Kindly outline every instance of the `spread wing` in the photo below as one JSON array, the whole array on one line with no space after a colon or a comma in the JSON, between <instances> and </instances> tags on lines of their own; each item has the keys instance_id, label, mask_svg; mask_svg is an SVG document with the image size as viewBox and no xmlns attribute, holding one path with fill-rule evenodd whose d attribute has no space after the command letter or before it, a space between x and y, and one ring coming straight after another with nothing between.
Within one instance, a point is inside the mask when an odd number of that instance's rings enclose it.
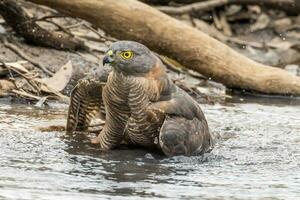
<instances>
[{"instance_id":1,"label":"spread wing","mask_svg":"<svg viewBox=\"0 0 300 200\"><path fill-rule=\"evenodd\" d=\"M87 129L92 119L98 115L101 119L105 120L105 110L102 97L102 91L105 83L96 80L90 79L80 80L73 90L71 94L71 98L68 115L67 120L67 125L66 130L67 134L71 134L75 131L83 131Z\"/></svg>"}]
</instances>

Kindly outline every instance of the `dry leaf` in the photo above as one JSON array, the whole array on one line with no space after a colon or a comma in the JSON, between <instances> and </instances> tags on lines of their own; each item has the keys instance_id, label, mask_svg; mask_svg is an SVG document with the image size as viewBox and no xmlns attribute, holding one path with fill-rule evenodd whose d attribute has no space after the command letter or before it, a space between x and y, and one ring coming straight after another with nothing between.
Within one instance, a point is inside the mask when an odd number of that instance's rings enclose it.
<instances>
[{"instance_id":1,"label":"dry leaf","mask_svg":"<svg viewBox=\"0 0 300 200\"><path fill-rule=\"evenodd\" d=\"M6 68L12 68L10 69L15 70L22 73L27 73L29 72L26 68L21 65L29 62L25 61L17 61L19 62L4 63L6 67L3 66L3 63L0 63L0 75L5 75L9 73L8 69Z\"/></svg>"},{"instance_id":2,"label":"dry leaf","mask_svg":"<svg viewBox=\"0 0 300 200\"><path fill-rule=\"evenodd\" d=\"M52 77L48 78L41 79L37 79L38 83L39 82L44 84L41 86L41 90L45 92L53 93L54 91L59 92L63 90L67 85L71 78L72 77L73 69L71 61L70 61L67 63L58 70Z\"/></svg>"},{"instance_id":3,"label":"dry leaf","mask_svg":"<svg viewBox=\"0 0 300 200\"><path fill-rule=\"evenodd\" d=\"M27 99L40 100L41 98L41 97L31 94L25 91L22 91L13 89L12 92Z\"/></svg>"},{"instance_id":4,"label":"dry leaf","mask_svg":"<svg viewBox=\"0 0 300 200\"><path fill-rule=\"evenodd\" d=\"M20 62L6 63L5 64L5 65L19 71L20 72L25 73L29 73L29 71L23 66L21 65L27 63L27 61L18 61Z\"/></svg>"}]
</instances>

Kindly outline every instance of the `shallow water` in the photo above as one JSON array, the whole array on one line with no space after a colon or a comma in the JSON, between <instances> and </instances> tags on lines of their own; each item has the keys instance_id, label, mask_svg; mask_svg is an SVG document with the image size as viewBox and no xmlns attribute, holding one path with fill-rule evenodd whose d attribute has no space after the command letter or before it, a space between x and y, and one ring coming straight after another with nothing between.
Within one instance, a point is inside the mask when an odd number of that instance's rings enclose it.
<instances>
[{"instance_id":1,"label":"shallow water","mask_svg":"<svg viewBox=\"0 0 300 200\"><path fill-rule=\"evenodd\" d=\"M213 152L204 156L166 158L140 150L117 150L106 153L102 153L79 139L65 139L62 132L40 132L37 128L52 125L65 124L66 106L60 106L49 109L39 109L32 106L14 105L0 103L0 199L100 199L128 199L132 197L136 199L153 199L157 198L182 199L300 199L300 105L279 104L266 100L259 103L231 103L224 105L203 105L202 107L207 117L211 130L220 137L218 143Z\"/></svg>"}]
</instances>

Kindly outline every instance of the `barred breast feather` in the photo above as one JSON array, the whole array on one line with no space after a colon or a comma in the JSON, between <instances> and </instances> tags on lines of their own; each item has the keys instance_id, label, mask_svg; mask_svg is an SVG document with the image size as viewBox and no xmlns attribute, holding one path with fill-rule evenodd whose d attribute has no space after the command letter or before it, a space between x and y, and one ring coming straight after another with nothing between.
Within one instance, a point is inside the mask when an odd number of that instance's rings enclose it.
<instances>
[{"instance_id":1,"label":"barred breast feather","mask_svg":"<svg viewBox=\"0 0 300 200\"><path fill-rule=\"evenodd\" d=\"M128 97L130 89L130 86L128 78L121 74L115 72L111 72L108 79L107 83L103 91L103 101L105 105L106 117L105 125L103 129L100 133L98 137L98 141L100 145L101 149L105 150L114 148L118 146L124 137L124 135L128 120L130 116L130 109L128 105Z\"/></svg>"}]
</instances>

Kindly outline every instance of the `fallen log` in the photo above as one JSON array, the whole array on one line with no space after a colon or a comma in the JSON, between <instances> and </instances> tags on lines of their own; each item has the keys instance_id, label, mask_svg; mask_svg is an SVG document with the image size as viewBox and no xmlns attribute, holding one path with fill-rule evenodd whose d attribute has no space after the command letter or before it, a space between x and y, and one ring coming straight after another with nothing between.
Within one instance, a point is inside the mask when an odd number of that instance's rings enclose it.
<instances>
[{"instance_id":1,"label":"fallen log","mask_svg":"<svg viewBox=\"0 0 300 200\"><path fill-rule=\"evenodd\" d=\"M120 39L134 40L143 43L153 50L170 57L187 67L224 84L229 87L247 89L253 90L265 93L278 94L289 94L300 95L300 77L297 77L281 69L275 68L258 63L238 53L226 45L199 31L143 3L133 0L116 0L114 1L108 0L26 0L36 3L46 5L58 10L63 13L68 14L74 17L79 17L91 22L113 36Z\"/></svg>"}]
</instances>

